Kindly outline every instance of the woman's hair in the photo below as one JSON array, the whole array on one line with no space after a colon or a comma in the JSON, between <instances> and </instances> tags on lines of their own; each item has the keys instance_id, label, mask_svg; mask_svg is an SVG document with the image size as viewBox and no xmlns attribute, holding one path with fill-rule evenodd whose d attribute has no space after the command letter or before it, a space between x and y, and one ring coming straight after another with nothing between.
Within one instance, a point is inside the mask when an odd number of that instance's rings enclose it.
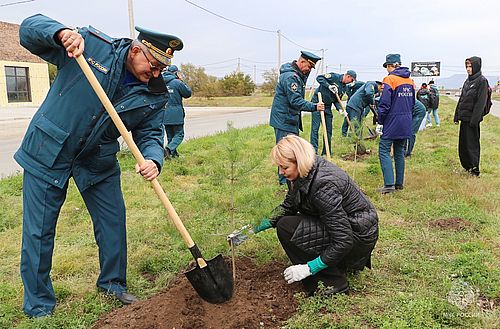
<instances>
[{"instance_id":1,"label":"woman's hair","mask_svg":"<svg viewBox=\"0 0 500 329\"><path fill-rule=\"evenodd\" d=\"M315 161L315 151L313 147L309 142L298 136L294 135L287 135L278 142L278 144L274 146L271 152L271 158L274 164L279 165L283 165L289 163L296 163L300 178L307 176Z\"/></svg>"}]
</instances>

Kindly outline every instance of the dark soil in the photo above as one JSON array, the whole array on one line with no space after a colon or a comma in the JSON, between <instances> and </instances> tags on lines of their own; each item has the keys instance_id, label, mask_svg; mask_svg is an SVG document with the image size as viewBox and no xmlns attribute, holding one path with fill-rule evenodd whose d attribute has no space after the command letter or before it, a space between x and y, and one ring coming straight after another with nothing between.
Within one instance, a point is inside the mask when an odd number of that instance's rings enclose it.
<instances>
[{"instance_id":1,"label":"dark soil","mask_svg":"<svg viewBox=\"0 0 500 329\"><path fill-rule=\"evenodd\" d=\"M108 328L179 329L183 328L188 329L215 328L219 329L230 328L238 329L265 328L278 328L297 311L297 303L293 295L301 290L301 284L288 285L284 280L282 272L288 265L278 262L274 262L258 267L250 258L241 258L236 260L236 279L233 298L224 304L211 304L206 302L199 297L183 274L179 275L166 290L148 299L137 302L131 305L122 307L102 317L93 328Z\"/></svg>"},{"instance_id":2,"label":"dark soil","mask_svg":"<svg viewBox=\"0 0 500 329\"><path fill-rule=\"evenodd\" d=\"M445 230L449 230L460 231L465 230L471 228L471 223L468 221L461 218L455 217L450 218L440 219L439 219L431 221L429 224L432 227L434 227Z\"/></svg>"},{"instance_id":3,"label":"dark soil","mask_svg":"<svg viewBox=\"0 0 500 329\"><path fill-rule=\"evenodd\" d=\"M372 153L370 149L368 149L363 152L362 151L364 150L359 150L358 148L358 154L356 157L356 161L363 161L370 157L371 153ZM350 153L345 155L342 155L341 158L346 161L354 161L355 157L355 152Z\"/></svg>"}]
</instances>

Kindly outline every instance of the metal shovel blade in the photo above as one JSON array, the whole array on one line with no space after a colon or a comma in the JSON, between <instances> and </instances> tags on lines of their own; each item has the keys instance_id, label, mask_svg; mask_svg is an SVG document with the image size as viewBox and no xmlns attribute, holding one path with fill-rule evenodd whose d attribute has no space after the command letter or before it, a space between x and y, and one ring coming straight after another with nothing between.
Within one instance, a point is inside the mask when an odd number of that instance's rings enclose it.
<instances>
[{"instance_id":1,"label":"metal shovel blade","mask_svg":"<svg viewBox=\"0 0 500 329\"><path fill-rule=\"evenodd\" d=\"M206 262L207 266L203 268L197 266L185 273L186 276L195 290L201 298L210 303L218 304L228 301L233 296L233 287L234 285L233 278L221 254Z\"/></svg>"}]
</instances>

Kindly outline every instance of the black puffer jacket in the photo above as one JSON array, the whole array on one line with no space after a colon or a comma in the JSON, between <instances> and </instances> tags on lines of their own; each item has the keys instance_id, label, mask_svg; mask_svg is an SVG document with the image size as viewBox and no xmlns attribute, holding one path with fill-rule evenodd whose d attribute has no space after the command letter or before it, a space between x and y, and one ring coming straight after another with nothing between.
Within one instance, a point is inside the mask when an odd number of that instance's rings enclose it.
<instances>
[{"instance_id":1,"label":"black puffer jacket","mask_svg":"<svg viewBox=\"0 0 500 329\"><path fill-rule=\"evenodd\" d=\"M431 96L429 90L425 88L422 88L418 90L417 95L417 99L421 102L423 103L426 108L427 109L431 108Z\"/></svg>"},{"instance_id":2,"label":"black puffer jacket","mask_svg":"<svg viewBox=\"0 0 500 329\"><path fill-rule=\"evenodd\" d=\"M273 226L284 216L300 213L306 216L306 220L301 221L294 234L292 240L297 246L307 252L320 255L323 262L329 266L344 266L350 269L360 270L366 266L370 267L370 256L378 237L378 217L375 208L350 177L340 168L322 158L317 156L312 169L306 177L297 179L290 188L284 201L280 206L281 213L270 220Z\"/></svg>"},{"instance_id":3,"label":"black puffer jacket","mask_svg":"<svg viewBox=\"0 0 500 329\"><path fill-rule=\"evenodd\" d=\"M487 102L489 81L481 74L481 57L472 57L467 59L472 63L472 73L464 83L459 101L458 101L453 122L463 121L468 122L471 127L476 126L483 120L483 112Z\"/></svg>"}]
</instances>

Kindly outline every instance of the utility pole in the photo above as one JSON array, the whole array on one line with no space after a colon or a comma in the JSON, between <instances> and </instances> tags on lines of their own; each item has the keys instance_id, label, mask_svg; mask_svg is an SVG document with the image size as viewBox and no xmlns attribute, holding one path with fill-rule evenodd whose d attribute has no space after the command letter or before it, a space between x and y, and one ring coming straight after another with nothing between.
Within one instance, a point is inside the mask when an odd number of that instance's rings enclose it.
<instances>
[{"instance_id":1,"label":"utility pole","mask_svg":"<svg viewBox=\"0 0 500 329\"><path fill-rule=\"evenodd\" d=\"M339 74L342 74L342 64L339 64Z\"/></svg>"},{"instance_id":2,"label":"utility pole","mask_svg":"<svg viewBox=\"0 0 500 329\"><path fill-rule=\"evenodd\" d=\"M256 65L254 65L254 82L256 85Z\"/></svg>"},{"instance_id":3,"label":"utility pole","mask_svg":"<svg viewBox=\"0 0 500 329\"><path fill-rule=\"evenodd\" d=\"M237 67L237 73L240 73L240 59L238 56Z\"/></svg>"},{"instance_id":4,"label":"utility pole","mask_svg":"<svg viewBox=\"0 0 500 329\"><path fill-rule=\"evenodd\" d=\"M279 72L281 64L281 34L280 30L277 30L277 34L278 48L278 61L277 70L279 76Z\"/></svg>"},{"instance_id":5,"label":"utility pole","mask_svg":"<svg viewBox=\"0 0 500 329\"><path fill-rule=\"evenodd\" d=\"M319 73L323 74L325 73L324 69L325 57L325 49L321 49L322 54L321 59L321 72Z\"/></svg>"},{"instance_id":6,"label":"utility pole","mask_svg":"<svg viewBox=\"0 0 500 329\"><path fill-rule=\"evenodd\" d=\"M128 5L129 23L130 37L131 39L135 39L135 27L134 23L133 4L133 0L128 0Z\"/></svg>"}]
</instances>

